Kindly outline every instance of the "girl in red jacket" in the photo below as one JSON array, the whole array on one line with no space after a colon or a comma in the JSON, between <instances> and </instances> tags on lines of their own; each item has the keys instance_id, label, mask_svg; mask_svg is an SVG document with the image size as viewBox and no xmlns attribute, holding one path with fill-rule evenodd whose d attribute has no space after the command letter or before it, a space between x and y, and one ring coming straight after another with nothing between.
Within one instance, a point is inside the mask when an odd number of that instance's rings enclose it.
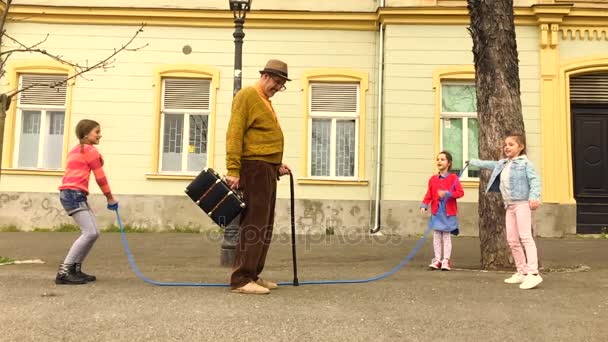
<instances>
[{"instance_id":1,"label":"girl in red jacket","mask_svg":"<svg viewBox=\"0 0 608 342\"><path fill-rule=\"evenodd\" d=\"M434 257L429 267L432 269L451 270L451 263L450 259L452 246L451 241L451 234L458 235L457 206L456 199L461 198L464 194L462 186L457 175L449 172L452 166L452 157L449 152L443 151L437 155L437 160L438 174L432 176L428 182L428 189L420 208L421 213L425 213L428 209L430 205L432 215L429 222L429 227L433 229L433 235Z\"/></svg>"}]
</instances>

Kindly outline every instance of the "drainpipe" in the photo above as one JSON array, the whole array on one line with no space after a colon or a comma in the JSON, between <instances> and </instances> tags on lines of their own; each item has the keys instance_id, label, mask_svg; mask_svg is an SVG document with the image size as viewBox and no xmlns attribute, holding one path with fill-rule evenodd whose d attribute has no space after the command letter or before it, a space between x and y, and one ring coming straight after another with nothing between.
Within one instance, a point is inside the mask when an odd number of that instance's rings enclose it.
<instances>
[{"instance_id":1,"label":"drainpipe","mask_svg":"<svg viewBox=\"0 0 608 342\"><path fill-rule=\"evenodd\" d=\"M377 90L378 98L377 108L378 112L377 135L376 149L377 147L376 164L376 184L374 200L375 201L374 212L374 222L370 232L372 234L378 233L381 228L381 207L382 173L382 153L383 147L382 143L383 123L383 92L384 70L384 24L380 21L379 34L378 65L378 92ZM384 8L385 4L385 0L381 0L379 9Z\"/></svg>"}]
</instances>

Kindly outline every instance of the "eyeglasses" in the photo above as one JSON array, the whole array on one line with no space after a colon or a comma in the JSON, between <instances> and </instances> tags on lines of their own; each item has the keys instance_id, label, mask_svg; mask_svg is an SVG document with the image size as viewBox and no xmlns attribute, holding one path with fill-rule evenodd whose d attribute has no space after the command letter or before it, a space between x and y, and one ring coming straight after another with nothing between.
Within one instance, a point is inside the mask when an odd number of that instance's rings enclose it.
<instances>
[{"instance_id":1,"label":"eyeglasses","mask_svg":"<svg viewBox=\"0 0 608 342\"><path fill-rule=\"evenodd\" d=\"M271 78L276 84L280 86L279 90L277 91L281 92L285 91L287 89L285 85L285 80L271 76Z\"/></svg>"}]
</instances>

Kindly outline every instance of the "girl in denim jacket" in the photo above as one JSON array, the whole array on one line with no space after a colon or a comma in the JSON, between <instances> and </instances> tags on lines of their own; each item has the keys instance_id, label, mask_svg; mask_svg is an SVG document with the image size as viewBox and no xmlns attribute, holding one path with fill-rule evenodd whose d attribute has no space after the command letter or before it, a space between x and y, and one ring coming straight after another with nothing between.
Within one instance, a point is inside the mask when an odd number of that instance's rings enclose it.
<instances>
[{"instance_id":1,"label":"girl in denim jacket","mask_svg":"<svg viewBox=\"0 0 608 342\"><path fill-rule=\"evenodd\" d=\"M514 284L520 284L520 289L530 289L535 287L543 281L538 272L537 248L533 239L531 226L532 218L531 211L537 209L540 203L540 180L531 163L526 156L526 148L525 135L509 135L505 140L503 151L506 158L496 161L471 160L470 165L493 170L486 191L500 191L506 208L506 230L507 240L516 264L517 272L507 279L505 279L505 283Z\"/></svg>"}]
</instances>

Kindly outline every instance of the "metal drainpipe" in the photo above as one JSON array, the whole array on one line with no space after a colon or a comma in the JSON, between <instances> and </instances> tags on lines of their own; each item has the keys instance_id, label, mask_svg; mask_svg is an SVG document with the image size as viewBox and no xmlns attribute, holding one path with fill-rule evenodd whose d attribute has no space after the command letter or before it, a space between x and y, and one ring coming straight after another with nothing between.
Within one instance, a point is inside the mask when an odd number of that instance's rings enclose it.
<instances>
[{"instance_id":1,"label":"metal drainpipe","mask_svg":"<svg viewBox=\"0 0 608 342\"><path fill-rule=\"evenodd\" d=\"M374 234L379 232L381 228L381 207L382 173L382 135L383 131L382 127L383 107L383 92L384 70L384 24L380 21L379 42L378 75L378 101L377 105L378 115L377 134L376 179L375 197L374 216L374 222L373 226L370 230L370 234ZM380 8L383 8L385 4L385 0L382 0L380 4Z\"/></svg>"}]
</instances>

